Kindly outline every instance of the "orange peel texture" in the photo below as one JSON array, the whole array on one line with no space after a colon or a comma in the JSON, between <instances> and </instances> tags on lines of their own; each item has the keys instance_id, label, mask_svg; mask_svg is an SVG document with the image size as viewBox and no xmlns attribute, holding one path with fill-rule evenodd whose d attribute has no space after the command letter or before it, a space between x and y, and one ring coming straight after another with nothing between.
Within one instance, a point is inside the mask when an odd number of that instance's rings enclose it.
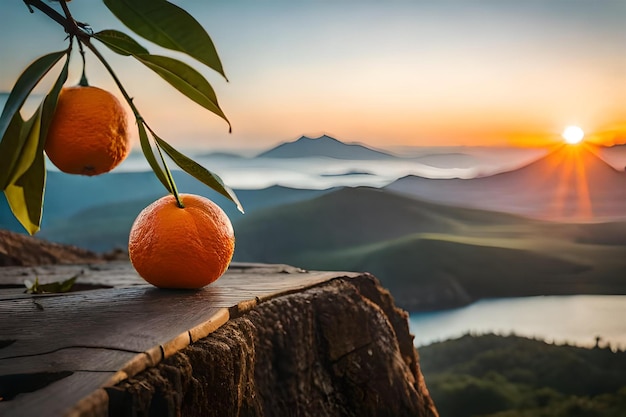
<instances>
[{"instance_id":1,"label":"orange peel texture","mask_svg":"<svg viewBox=\"0 0 626 417\"><path fill-rule=\"evenodd\" d=\"M178 207L173 195L166 196L154 202L141 211L132 226L129 237L129 254L131 262L140 276L156 287L188 289L200 288L217 280L227 269L233 256L235 241L232 225L228 217L218 205L204 197L191 194L179 194L185 208Z\"/></svg>"},{"instance_id":2,"label":"orange peel texture","mask_svg":"<svg viewBox=\"0 0 626 417\"><path fill-rule=\"evenodd\" d=\"M107 91L96 87L88 86L75 86L61 89L56 109L48 131L45 146L45 151L52 163L61 171L72 174L78 174L91 176L109 172L123 161L129 153L130 147L128 133L127 113L116 97Z\"/></svg>"}]
</instances>

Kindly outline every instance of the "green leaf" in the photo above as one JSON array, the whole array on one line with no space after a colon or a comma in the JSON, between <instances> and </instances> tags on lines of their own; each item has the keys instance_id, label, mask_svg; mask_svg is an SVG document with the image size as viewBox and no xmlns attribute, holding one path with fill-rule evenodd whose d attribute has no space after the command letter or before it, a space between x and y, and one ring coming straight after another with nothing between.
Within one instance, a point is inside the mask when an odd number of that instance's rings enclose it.
<instances>
[{"instance_id":1,"label":"green leaf","mask_svg":"<svg viewBox=\"0 0 626 417\"><path fill-rule=\"evenodd\" d=\"M31 235L37 232L40 228L41 216L46 174L44 157L43 152L38 152L33 162L26 172L12 184L8 186L4 191L7 200L14 215L27 231Z\"/></svg>"},{"instance_id":2,"label":"green leaf","mask_svg":"<svg viewBox=\"0 0 626 417\"><path fill-rule=\"evenodd\" d=\"M40 284L37 276L35 279L34 284L27 280L25 282L26 292L30 294L60 293L69 292L74 285L77 279L82 273L82 270L81 272L64 281L60 281L44 284Z\"/></svg>"},{"instance_id":3,"label":"green leaf","mask_svg":"<svg viewBox=\"0 0 626 417\"><path fill-rule=\"evenodd\" d=\"M23 123L20 135L23 145L19 151L18 157L11 169L11 174L8 181L7 186L12 184L26 172L33 162L39 149L40 125L42 112L38 109L29 120Z\"/></svg>"},{"instance_id":4,"label":"green leaf","mask_svg":"<svg viewBox=\"0 0 626 417\"><path fill-rule=\"evenodd\" d=\"M29 65L19 77L9 95L0 117L0 138L2 138L2 143L5 139L5 134L14 116L20 109L28 96L32 90L47 73L67 51L64 50L48 54L39 58Z\"/></svg>"},{"instance_id":5,"label":"green leaf","mask_svg":"<svg viewBox=\"0 0 626 417\"><path fill-rule=\"evenodd\" d=\"M45 141L48 128L52 120L60 92L68 77L69 55L64 66L55 83L33 116L27 122L23 122L20 134L23 139L24 145L11 175L9 183L5 189L5 196L14 215L27 231L32 235L40 229L46 174L44 152Z\"/></svg>"},{"instance_id":6,"label":"green leaf","mask_svg":"<svg viewBox=\"0 0 626 417\"><path fill-rule=\"evenodd\" d=\"M53 86L45 98L43 102L39 142L39 149L43 152L45 141L47 137L48 129L53 119L57 104L59 95L68 77L68 72L70 60L69 54L63 68Z\"/></svg>"},{"instance_id":7,"label":"green leaf","mask_svg":"<svg viewBox=\"0 0 626 417\"><path fill-rule=\"evenodd\" d=\"M172 193L175 197L177 204L180 208L184 207L180 198L178 190L172 174L170 170L165 161L162 149L157 143L156 148L163 163L163 167L168 180L171 187ZM156 141L159 138L151 131Z\"/></svg>"},{"instance_id":8,"label":"green leaf","mask_svg":"<svg viewBox=\"0 0 626 417\"><path fill-rule=\"evenodd\" d=\"M176 89L198 104L224 119L230 125L229 121L219 106L216 94L207 80L197 71L185 63L169 57L152 55L142 46L129 36L116 30L104 30L93 35L116 53L127 56L133 56L149 68L155 72Z\"/></svg>"},{"instance_id":9,"label":"green leaf","mask_svg":"<svg viewBox=\"0 0 626 417\"><path fill-rule=\"evenodd\" d=\"M141 54L148 54L150 52L128 35L122 32L114 30L104 30L92 35L99 40L113 51L119 54L126 56Z\"/></svg>"},{"instance_id":10,"label":"green leaf","mask_svg":"<svg viewBox=\"0 0 626 417\"><path fill-rule=\"evenodd\" d=\"M155 157L154 153L150 144L148 136L143 123L139 120L138 126L140 142L143 154L157 177L160 181L170 193L174 193L173 192L162 168L158 163Z\"/></svg>"},{"instance_id":11,"label":"green leaf","mask_svg":"<svg viewBox=\"0 0 626 417\"><path fill-rule=\"evenodd\" d=\"M51 90L42 103L41 111L37 111L30 119L23 124L20 134L20 138L23 143L15 162L15 166L11 168L12 172L7 185L13 183L26 172L34 160L37 152L43 152L48 129L54 115L59 94L68 76L69 59L67 59L63 68Z\"/></svg>"},{"instance_id":12,"label":"green leaf","mask_svg":"<svg viewBox=\"0 0 626 417\"><path fill-rule=\"evenodd\" d=\"M3 168L0 174L0 185L3 190L10 184L16 181L28 168L32 163L39 148L38 143L40 139L39 117L34 115L28 122L24 123L19 111L29 93L43 76L58 60L55 56L60 53L54 53L41 58L26 69L16 84L3 111L3 117L11 112L10 108L12 105L15 110L0 143L0 164ZM60 77L65 73L64 83L67 77L67 70L68 60ZM13 100L10 105L11 96Z\"/></svg>"},{"instance_id":13,"label":"green leaf","mask_svg":"<svg viewBox=\"0 0 626 417\"><path fill-rule=\"evenodd\" d=\"M196 19L179 7L164 0L104 0L104 3L115 16L129 28L137 34L150 41L165 48L185 53L218 72L226 78L222 65L214 45L208 34Z\"/></svg>"},{"instance_id":14,"label":"green leaf","mask_svg":"<svg viewBox=\"0 0 626 417\"><path fill-rule=\"evenodd\" d=\"M243 208L236 195L232 189L225 185L219 176L209 171L191 159L179 152L166 142L159 137L155 136L157 143L176 164L186 172L214 190L221 194L233 202L241 213L244 212Z\"/></svg>"},{"instance_id":15,"label":"green leaf","mask_svg":"<svg viewBox=\"0 0 626 417\"><path fill-rule=\"evenodd\" d=\"M15 163L23 146L23 140L26 139L22 136L24 121L19 111L13 115L5 133L5 137L0 144L0 165L3 169L0 169L0 188L4 190L9 184Z\"/></svg>"},{"instance_id":16,"label":"green leaf","mask_svg":"<svg viewBox=\"0 0 626 417\"><path fill-rule=\"evenodd\" d=\"M134 55L139 61L155 72L176 89L198 104L222 118L231 126L229 121L219 106L215 92L207 80L197 71L185 63L169 57L146 54Z\"/></svg>"}]
</instances>

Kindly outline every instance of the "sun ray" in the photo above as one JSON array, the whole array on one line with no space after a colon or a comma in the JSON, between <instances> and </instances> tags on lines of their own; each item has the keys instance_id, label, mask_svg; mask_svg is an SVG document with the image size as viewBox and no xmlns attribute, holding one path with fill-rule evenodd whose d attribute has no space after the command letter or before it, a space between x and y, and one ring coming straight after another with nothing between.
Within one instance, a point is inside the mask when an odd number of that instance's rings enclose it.
<instances>
[{"instance_id":1,"label":"sun ray","mask_svg":"<svg viewBox=\"0 0 626 417\"><path fill-rule=\"evenodd\" d=\"M590 155L579 150L587 151L588 145L584 143L582 148L575 148L574 153L576 180L576 188L578 200L577 207L580 218L585 219L589 219L593 217L592 203L589 186L588 176L586 170L587 164L584 158Z\"/></svg>"},{"instance_id":2,"label":"sun ray","mask_svg":"<svg viewBox=\"0 0 626 417\"><path fill-rule=\"evenodd\" d=\"M593 205L593 192L590 188L590 181L589 176L594 174L594 158L598 158L596 146L583 142L575 145L562 143L553 148L550 153L549 163L545 166L541 176L537 178L538 188L543 186L547 190L553 187L553 191L549 194L545 194L544 216L548 218L553 217L565 217L585 221L591 220L594 216Z\"/></svg>"},{"instance_id":3,"label":"sun ray","mask_svg":"<svg viewBox=\"0 0 626 417\"><path fill-rule=\"evenodd\" d=\"M564 145L562 145L560 151L559 158L556 165L559 179L558 179L556 191L551 205L549 206L548 211L552 211L552 216L560 216L565 214L565 209L567 206L567 201L569 188L568 185L571 175L572 167L570 162L571 160L571 148Z\"/></svg>"}]
</instances>

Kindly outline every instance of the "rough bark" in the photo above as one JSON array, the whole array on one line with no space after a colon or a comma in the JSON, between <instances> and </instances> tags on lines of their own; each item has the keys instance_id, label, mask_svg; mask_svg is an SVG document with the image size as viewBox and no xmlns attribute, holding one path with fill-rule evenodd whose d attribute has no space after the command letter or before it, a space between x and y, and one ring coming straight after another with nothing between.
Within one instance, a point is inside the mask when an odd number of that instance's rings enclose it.
<instances>
[{"instance_id":1,"label":"rough bark","mask_svg":"<svg viewBox=\"0 0 626 417\"><path fill-rule=\"evenodd\" d=\"M407 314L396 308L389 293L380 287L375 278L367 275L356 279L338 279L308 290L263 302L247 313L231 320L208 337L189 346L158 365L108 390L109 396L109 414L117 416L316 416L413 416L436 417L437 413L420 372L418 358L408 329Z\"/></svg>"}]
</instances>

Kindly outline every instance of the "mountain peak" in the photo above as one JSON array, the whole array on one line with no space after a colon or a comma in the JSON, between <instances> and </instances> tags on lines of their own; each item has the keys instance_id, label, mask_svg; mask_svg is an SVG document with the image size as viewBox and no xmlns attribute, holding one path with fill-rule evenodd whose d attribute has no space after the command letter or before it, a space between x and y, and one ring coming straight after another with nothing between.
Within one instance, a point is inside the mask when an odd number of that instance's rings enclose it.
<instances>
[{"instance_id":1,"label":"mountain peak","mask_svg":"<svg viewBox=\"0 0 626 417\"><path fill-rule=\"evenodd\" d=\"M323 141L332 142L336 142L343 143L337 139L332 137L325 134L322 135L318 137L311 137L304 135L297 139L296 142L301 141L318 141L325 142Z\"/></svg>"},{"instance_id":2,"label":"mountain peak","mask_svg":"<svg viewBox=\"0 0 626 417\"><path fill-rule=\"evenodd\" d=\"M542 157L517 170L511 172L521 174L530 177L535 177L558 176L562 179L565 178L575 179L585 177L584 180L593 182L595 178L602 178L609 182L611 178L616 176L623 177L622 173L616 169L600 157L594 149L582 146L574 147L567 145L563 145L558 147Z\"/></svg>"},{"instance_id":3,"label":"mountain peak","mask_svg":"<svg viewBox=\"0 0 626 417\"><path fill-rule=\"evenodd\" d=\"M273 148L258 155L258 157L277 158L291 158L324 157L351 160L374 160L395 158L393 155L370 148L360 144L346 143L325 134L316 138L303 136L292 142L285 142Z\"/></svg>"},{"instance_id":4,"label":"mountain peak","mask_svg":"<svg viewBox=\"0 0 626 417\"><path fill-rule=\"evenodd\" d=\"M565 145L555 149L544 156L520 168L488 176L469 179L441 179L434 181L412 176L402 178L387 186L388 189L405 193L434 202L521 214L527 216L556 220L582 220L623 218L626 211L626 173L616 169L598 156L594 149L584 146L573 147Z\"/></svg>"}]
</instances>

